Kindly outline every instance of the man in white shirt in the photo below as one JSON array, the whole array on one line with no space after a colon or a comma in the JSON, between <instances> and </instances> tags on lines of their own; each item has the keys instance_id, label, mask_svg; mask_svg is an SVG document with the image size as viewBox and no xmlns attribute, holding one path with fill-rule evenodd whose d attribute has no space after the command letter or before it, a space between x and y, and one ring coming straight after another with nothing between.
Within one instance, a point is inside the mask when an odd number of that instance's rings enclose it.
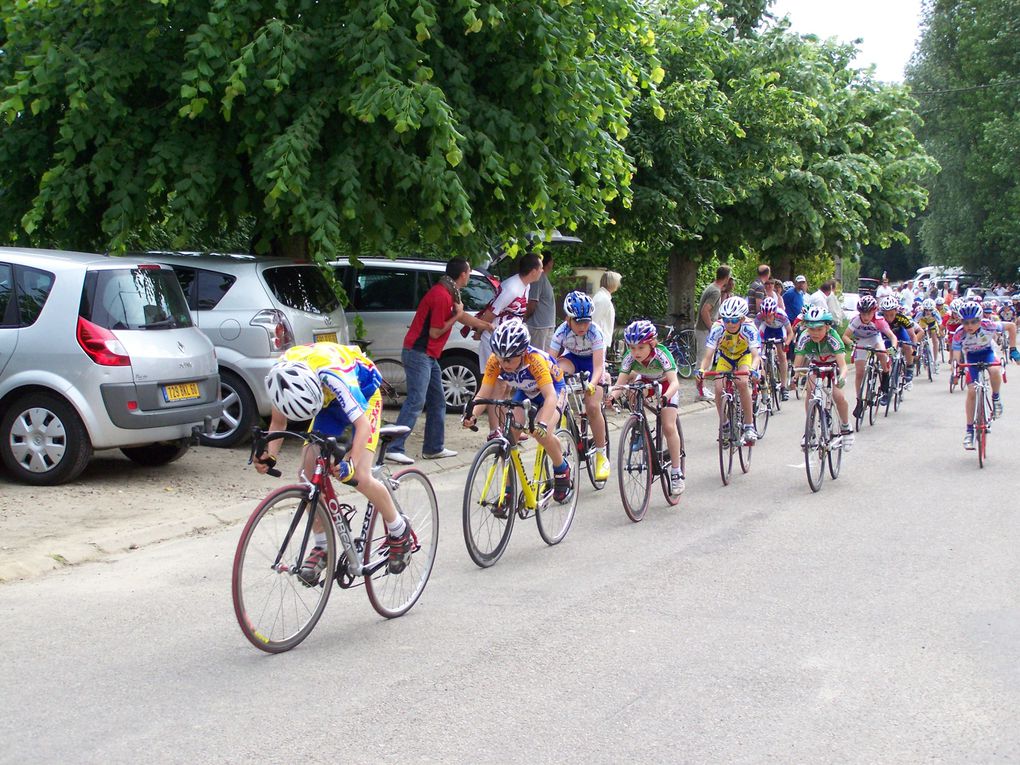
<instances>
[{"instance_id":1,"label":"man in white shirt","mask_svg":"<svg viewBox=\"0 0 1020 765\"><path fill-rule=\"evenodd\" d=\"M903 283L902 288L899 294L899 298L901 303L908 306L912 303L915 295L911 282L908 281Z\"/></svg>"},{"instance_id":2,"label":"man in white shirt","mask_svg":"<svg viewBox=\"0 0 1020 765\"><path fill-rule=\"evenodd\" d=\"M511 318L519 318L523 320L527 311L530 285L539 279L543 273L541 257L530 252L520 258L517 274L508 278L501 283L500 288L493 300L477 316L478 320L491 322L494 330L502 322ZM487 331L481 334L478 353L480 369L484 369L491 352L490 346L491 332Z\"/></svg>"},{"instance_id":3,"label":"man in white shirt","mask_svg":"<svg viewBox=\"0 0 1020 765\"><path fill-rule=\"evenodd\" d=\"M890 285L888 276L883 272L882 282L877 288L875 294L876 299L880 299L883 297L895 295L895 291Z\"/></svg>"}]
</instances>

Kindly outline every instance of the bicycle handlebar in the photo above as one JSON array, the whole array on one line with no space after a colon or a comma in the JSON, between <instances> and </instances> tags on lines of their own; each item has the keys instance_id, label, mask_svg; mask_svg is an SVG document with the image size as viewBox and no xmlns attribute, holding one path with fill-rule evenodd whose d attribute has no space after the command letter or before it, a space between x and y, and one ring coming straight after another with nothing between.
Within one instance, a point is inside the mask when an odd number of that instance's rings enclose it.
<instances>
[{"instance_id":1,"label":"bicycle handlebar","mask_svg":"<svg viewBox=\"0 0 1020 765\"><path fill-rule=\"evenodd\" d=\"M327 459L331 458L338 462L344 458L348 451L347 446L338 442L334 436L326 436L314 431L299 432L295 431L269 431L256 427L252 431L252 444L248 464L253 464L256 456L262 453L270 442L286 438L292 438L301 440L306 443L312 443L319 447L321 455ZM266 473L273 477L280 477L283 473L275 467L275 458ZM345 483L352 486L357 486L357 480L351 479Z\"/></svg>"},{"instance_id":2,"label":"bicycle handlebar","mask_svg":"<svg viewBox=\"0 0 1020 765\"><path fill-rule=\"evenodd\" d=\"M472 412L476 405L491 405L500 406L508 408L522 408L527 414L533 407L533 403L529 398L522 401L517 401L510 399L485 399L480 398L470 400L465 406L462 420L466 420L469 417L473 417ZM478 432L478 426L476 424L468 427L473 432Z\"/></svg>"}]
</instances>

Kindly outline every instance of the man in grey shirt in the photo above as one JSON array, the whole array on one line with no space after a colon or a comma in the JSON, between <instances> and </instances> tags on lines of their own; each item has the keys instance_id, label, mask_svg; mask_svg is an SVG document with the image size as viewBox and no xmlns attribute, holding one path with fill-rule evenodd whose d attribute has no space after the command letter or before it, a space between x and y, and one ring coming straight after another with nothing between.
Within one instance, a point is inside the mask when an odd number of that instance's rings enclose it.
<instances>
[{"instance_id":1,"label":"man in grey shirt","mask_svg":"<svg viewBox=\"0 0 1020 765\"><path fill-rule=\"evenodd\" d=\"M697 343L697 354L696 359L701 359L705 352L705 343L709 332L718 317L718 312L722 297L722 292L731 278L731 268L726 265L720 265L717 269L715 281L708 284L703 291L699 301L695 331ZM699 380L697 384L699 397L706 397Z\"/></svg>"},{"instance_id":2,"label":"man in grey shirt","mask_svg":"<svg viewBox=\"0 0 1020 765\"><path fill-rule=\"evenodd\" d=\"M749 308L749 315L753 317L757 314L760 309L760 304L765 296L764 282L768 281L771 277L771 270L769 266L765 264L758 265L757 273L758 277L750 286L747 295L747 300Z\"/></svg>"},{"instance_id":3,"label":"man in grey shirt","mask_svg":"<svg viewBox=\"0 0 1020 765\"><path fill-rule=\"evenodd\" d=\"M550 281L548 277L553 267L553 256L550 251L543 255L541 276L531 287L528 304L525 314L526 323L531 335L531 345L544 351L548 349L552 333L555 327L555 317L554 292Z\"/></svg>"}]
</instances>

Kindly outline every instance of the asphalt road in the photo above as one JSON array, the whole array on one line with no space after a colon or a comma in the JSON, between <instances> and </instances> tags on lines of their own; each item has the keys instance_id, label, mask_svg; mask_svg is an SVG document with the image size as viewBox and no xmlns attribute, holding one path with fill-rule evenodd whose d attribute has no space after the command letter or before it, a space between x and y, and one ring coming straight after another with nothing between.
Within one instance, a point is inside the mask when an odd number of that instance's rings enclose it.
<instances>
[{"instance_id":1,"label":"asphalt road","mask_svg":"<svg viewBox=\"0 0 1020 765\"><path fill-rule=\"evenodd\" d=\"M438 487L442 517L440 550L434 574L419 604L403 619L381 621L360 591L335 592L321 622L304 644L282 656L263 655L243 641L230 602L230 564L240 527L168 543L0 588L4 657L0 681L0 762L248 762L255 760L390 762L983 762L1020 760L1020 525L1015 497L1016 460L1008 451L1020 435L1020 399L1006 389L1006 418L990 434L991 465L979 472L976 455L962 451L962 399L950 396L941 382L916 384L903 411L862 434L839 479L810 494L797 445L804 420L799 406L787 406L755 451L752 470L723 489L716 465L713 410L684 418L690 453L688 492L675 510L656 496L645 522L633 525L623 515L615 482L599 495L585 488L574 527L559 547L545 547L531 522L517 524L507 553L493 569L479 570L467 559L459 527L464 470L443 474Z\"/></svg>"}]
</instances>

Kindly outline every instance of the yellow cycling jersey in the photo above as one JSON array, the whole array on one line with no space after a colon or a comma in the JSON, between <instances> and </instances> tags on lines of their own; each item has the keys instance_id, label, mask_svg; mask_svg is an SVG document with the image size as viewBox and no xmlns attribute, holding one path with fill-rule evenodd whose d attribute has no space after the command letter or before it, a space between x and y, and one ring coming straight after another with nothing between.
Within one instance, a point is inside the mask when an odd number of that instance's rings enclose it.
<instances>
[{"instance_id":1,"label":"yellow cycling jersey","mask_svg":"<svg viewBox=\"0 0 1020 765\"><path fill-rule=\"evenodd\" d=\"M930 330L938 328L941 324L939 315L926 315L922 314L916 318L916 322L923 330Z\"/></svg>"}]
</instances>

